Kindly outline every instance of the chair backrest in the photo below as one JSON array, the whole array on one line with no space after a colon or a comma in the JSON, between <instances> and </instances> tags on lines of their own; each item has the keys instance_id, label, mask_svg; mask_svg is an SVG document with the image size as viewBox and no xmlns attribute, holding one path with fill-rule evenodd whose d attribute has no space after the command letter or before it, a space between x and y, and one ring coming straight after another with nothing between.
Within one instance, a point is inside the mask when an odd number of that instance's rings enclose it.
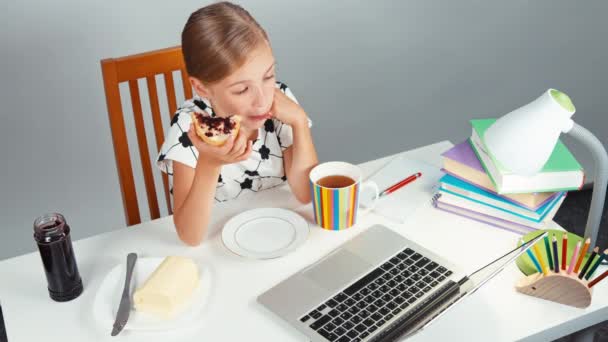
<instances>
[{"instance_id":1,"label":"chair backrest","mask_svg":"<svg viewBox=\"0 0 608 342\"><path fill-rule=\"evenodd\" d=\"M180 46L169 48L123 57L105 59L101 60L101 65L108 112L123 204L127 225L139 224L141 220L127 138L119 85L124 82L128 82L134 121L149 210L151 219L160 218L160 212L152 169L152 165L155 161L150 158L144 123L138 83L138 79L145 78L150 105L156 143L158 152L164 139L164 135L155 76L163 74L165 84L169 117L168 121L176 110L177 104L173 71L180 71L184 94L186 98L192 98L192 89L187 76ZM163 173L162 178L168 213L172 213L169 189L169 183L167 175Z\"/></svg>"}]
</instances>

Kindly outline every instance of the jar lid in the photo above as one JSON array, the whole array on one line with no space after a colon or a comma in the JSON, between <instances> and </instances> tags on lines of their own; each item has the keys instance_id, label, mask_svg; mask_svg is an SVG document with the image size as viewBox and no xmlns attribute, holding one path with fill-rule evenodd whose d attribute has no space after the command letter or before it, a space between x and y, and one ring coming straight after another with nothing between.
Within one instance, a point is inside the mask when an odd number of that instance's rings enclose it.
<instances>
[{"instance_id":1,"label":"jar lid","mask_svg":"<svg viewBox=\"0 0 608 342\"><path fill-rule=\"evenodd\" d=\"M69 234L69 227L66 223L65 219L62 214L56 213L49 213L41 216L37 218L34 222L34 238L39 242L51 242L56 241L64 237Z\"/></svg>"}]
</instances>

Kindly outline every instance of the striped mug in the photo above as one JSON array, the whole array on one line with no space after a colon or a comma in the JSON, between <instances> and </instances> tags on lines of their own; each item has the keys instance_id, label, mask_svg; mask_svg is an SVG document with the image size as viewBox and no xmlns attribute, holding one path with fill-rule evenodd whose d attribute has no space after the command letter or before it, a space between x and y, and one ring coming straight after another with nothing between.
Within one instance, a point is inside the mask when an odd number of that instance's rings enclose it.
<instances>
[{"instance_id":1,"label":"striped mug","mask_svg":"<svg viewBox=\"0 0 608 342\"><path fill-rule=\"evenodd\" d=\"M359 197L360 191L364 188L369 188L375 192L375 197L372 205L368 208L362 210L361 214L365 214L373 209L378 199L379 190L377 184L372 181L362 181L362 172L359 167L345 162L328 162L319 165L312 169L309 175L312 193L314 214L317 225L325 229L332 230L339 230L349 228L356 224L357 215L359 204Z\"/></svg>"}]
</instances>

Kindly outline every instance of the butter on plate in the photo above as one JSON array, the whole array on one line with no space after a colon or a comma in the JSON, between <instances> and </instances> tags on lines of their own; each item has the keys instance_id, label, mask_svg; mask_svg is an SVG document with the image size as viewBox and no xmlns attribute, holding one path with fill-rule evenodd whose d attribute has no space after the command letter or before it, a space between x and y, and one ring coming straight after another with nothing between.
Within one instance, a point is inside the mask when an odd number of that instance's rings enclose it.
<instances>
[{"instance_id":1,"label":"butter on plate","mask_svg":"<svg viewBox=\"0 0 608 342\"><path fill-rule=\"evenodd\" d=\"M185 257L175 256L170 256L165 258L162 262L150 276L141 287L136 290L133 296L134 306L137 311L151 314L164 319L171 319L183 307L187 306L199 284L199 271L197 266L193 260Z\"/></svg>"}]
</instances>

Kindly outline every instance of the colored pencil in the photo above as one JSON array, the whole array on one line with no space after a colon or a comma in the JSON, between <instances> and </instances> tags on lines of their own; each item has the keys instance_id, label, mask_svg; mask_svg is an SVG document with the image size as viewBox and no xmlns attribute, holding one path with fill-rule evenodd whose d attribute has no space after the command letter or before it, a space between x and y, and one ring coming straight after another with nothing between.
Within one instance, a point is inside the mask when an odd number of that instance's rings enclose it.
<instances>
[{"instance_id":1,"label":"colored pencil","mask_svg":"<svg viewBox=\"0 0 608 342\"><path fill-rule=\"evenodd\" d=\"M590 256L587 260L581 272L579 273L578 278L580 279L584 278L583 277L587 272L593 260L598 253L599 251L599 247L596 246L593 250L591 255Z\"/></svg>"},{"instance_id":2,"label":"colored pencil","mask_svg":"<svg viewBox=\"0 0 608 342\"><path fill-rule=\"evenodd\" d=\"M608 270L606 270L600 275L594 279L590 282L589 281L588 287L590 288L592 287L608 276Z\"/></svg>"},{"instance_id":3,"label":"colored pencil","mask_svg":"<svg viewBox=\"0 0 608 342\"><path fill-rule=\"evenodd\" d=\"M608 249L606 249L600 256L598 259L585 276L585 279L588 280L598 268L602 261L608 257Z\"/></svg>"},{"instance_id":4,"label":"colored pencil","mask_svg":"<svg viewBox=\"0 0 608 342\"><path fill-rule=\"evenodd\" d=\"M546 254L547 260L548 258L549 269L552 270L554 269L553 263L553 259L551 251L550 243L549 240L548 235L549 234L545 235L544 239Z\"/></svg>"},{"instance_id":5,"label":"colored pencil","mask_svg":"<svg viewBox=\"0 0 608 342\"><path fill-rule=\"evenodd\" d=\"M574 273L578 273L583 260L589 248L590 242L590 238L587 238L585 242L579 255L578 260L575 267L574 272Z\"/></svg>"},{"instance_id":6,"label":"colored pencil","mask_svg":"<svg viewBox=\"0 0 608 342\"><path fill-rule=\"evenodd\" d=\"M539 273L542 273L542 270L540 265L537 259L533 254L531 250L528 248L526 251L527 254L532 261L534 265ZM523 247L524 242L522 238L520 241Z\"/></svg>"},{"instance_id":7,"label":"colored pencil","mask_svg":"<svg viewBox=\"0 0 608 342\"><path fill-rule=\"evenodd\" d=\"M542 271L542 272L544 275L548 275L548 274L545 263L543 259L539 249L537 245L539 243L535 243L533 246L534 253L536 256L540 264Z\"/></svg>"},{"instance_id":8,"label":"colored pencil","mask_svg":"<svg viewBox=\"0 0 608 342\"><path fill-rule=\"evenodd\" d=\"M581 241L578 241L576 245L575 249L572 255L571 259L567 272L567 274L571 274L574 268L581 246Z\"/></svg>"},{"instance_id":9,"label":"colored pencil","mask_svg":"<svg viewBox=\"0 0 608 342\"><path fill-rule=\"evenodd\" d=\"M564 233L562 239L562 253L561 268L562 270L566 270L567 255L568 243L568 237L567 233Z\"/></svg>"},{"instance_id":10,"label":"colored pencil","mask_svg":"<svg viewBox=\"0 0 608 342\"><path fill-rule=\"evenodd\" d=\"M555 273L559 273L559 258L558 253L557 240L555 236L553 234L552 241L554 264L554 271Z\"/></svg>"}]
</instances>

